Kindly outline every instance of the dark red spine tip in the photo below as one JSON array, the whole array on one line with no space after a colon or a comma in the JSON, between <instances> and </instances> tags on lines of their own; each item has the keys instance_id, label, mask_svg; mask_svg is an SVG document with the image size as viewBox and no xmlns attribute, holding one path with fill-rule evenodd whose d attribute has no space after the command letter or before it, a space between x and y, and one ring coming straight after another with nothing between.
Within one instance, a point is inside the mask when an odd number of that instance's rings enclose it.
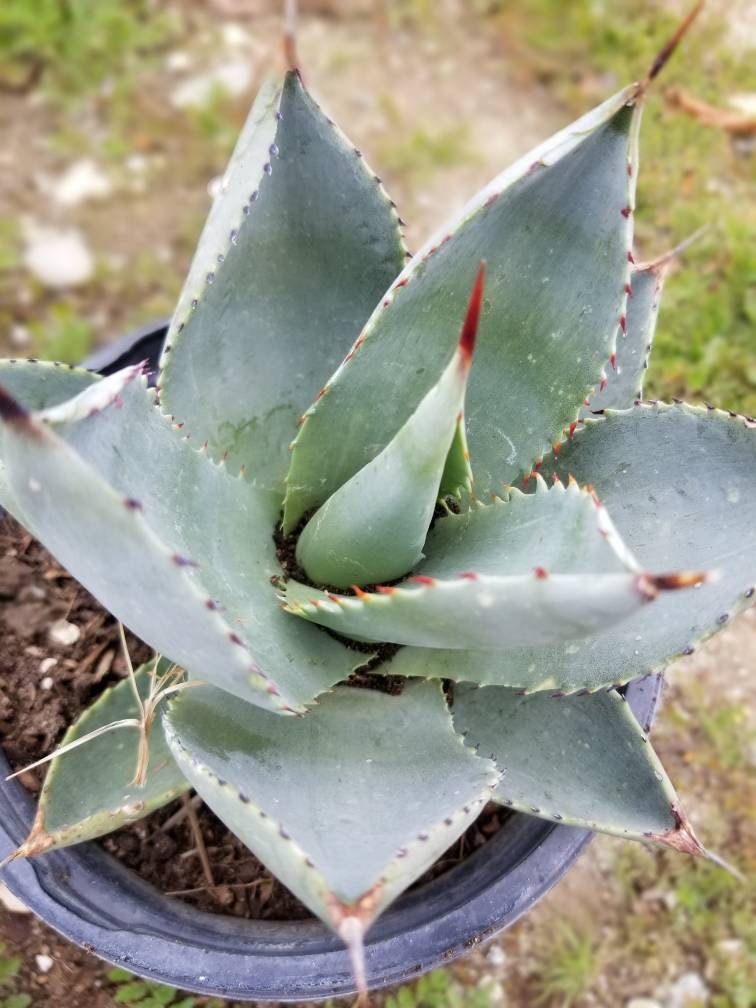
<instances>
[{"instance_id":1,"label":"dark red spine tip","mask_svg":"<svg viewBox=\"0 0 756 1008\"><path fill-rule=\"evenodd\" d=\"M666 64L684 36L701 11L704 5L704 0L699 0L682 21L672 36L657 54L652 65L649 70L643 83L644 88L658 75Z\"/></svg>"},{"instance_id":2,"label":"dark red spine tip","mask_svg":"<svg viewBox=\"0 0 756 1008\"><path fill-rule=\"evenodd\" d=\"M534 568L534 574L536 578L540 580L544 580L548 578L548 573L545 568L539 566Z\"/></svg>"},{"instance_id":3,"label":"dark red spine tip","mask_svg":"<svg viewBox=\"0 0 756 1008\"><path fill-rule=\"evenodd\" d=\"M417 575L408 579L413 583L429 586L435 585L435 579L431 577L422 575Z\"/></svg>"},{"instance_id":4,"label":"dark red spine tip","mask_svg":"<svg viewBox=\"0 0 756 1008\"><path fill-rule=\"evenodd\" d=\"M471 363L475 345L482 303L485 280L486 265L485 261L481 261L476 277L461 332L459 346L461 356L464 366L469 367Z\"/></svg>"}]
</instances>

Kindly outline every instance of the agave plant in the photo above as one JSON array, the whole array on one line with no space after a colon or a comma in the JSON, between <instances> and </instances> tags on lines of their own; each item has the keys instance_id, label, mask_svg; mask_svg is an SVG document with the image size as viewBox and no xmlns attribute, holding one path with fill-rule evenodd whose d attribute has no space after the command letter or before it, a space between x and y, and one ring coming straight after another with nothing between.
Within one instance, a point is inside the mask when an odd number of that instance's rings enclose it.
<instances>
[{"instance_id":1,"label":"agave plant","mask_svg":"<svg viewBox=\"0 0 756 1008\"><path fill-rule=\"evenodd\" d=\"M155 650L156 659L104 694L70 729L48 772L32 833L16 855L29 856L104 834L193 788L276 876L349 945L362 987L362 936L378 914L452 844L491 800L528 814L701 855L704 850L619 687L687 653L752 601L756 555L756 422L715 408L644 401L641 389L669 256L637 264L632 250L638 136L643 95L655 70L552 137L500 175L413 257L405 249L394 204L363 158L313 100L295 69L263 85L234 151L170 325L156 389L138 367L107 378L48 362L2 362L0 502L114 615ZM399 696L379 689L386 673L408 679Z\"/></svg>"}]
</instances>

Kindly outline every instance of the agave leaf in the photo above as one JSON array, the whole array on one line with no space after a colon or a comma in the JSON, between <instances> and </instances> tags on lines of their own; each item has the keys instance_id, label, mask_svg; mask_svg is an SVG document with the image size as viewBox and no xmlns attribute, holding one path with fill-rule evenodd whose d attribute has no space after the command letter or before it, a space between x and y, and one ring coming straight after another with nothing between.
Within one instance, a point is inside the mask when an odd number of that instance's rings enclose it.
<instances>
[{"instance_id":1,"label":"agave leaf","mask_svg":"<svg viewBox=\"0 0 756 1008\"><path fill-rule=\"evenodd\" d=\"M297 560L313 582L340 587L369 584L399 578L414 566L421 557L424 542L439 495L440 486L456 430L463 423L462 412L482 299L484 268L480 267L457 348L436 385L428 392L409 419L383 451L359 471L319 509L303 530L297 545Z\"/></svg>"},{"instance_id":2,"label":"agave leaf","mask_svg":"<svg viewBox=\"0 0 756 1008\"><path fill-rule=\"evenodd\" d=\"M604 636L583 642L577 652L557 659L569 676L612 665L616 684L660 668L724 626L730 618L752 604L756 579L756 421L712 408L646 403L589 421L561 451L558 459L545 462L543 473L571 474L579 480L589 478L613 517L619 532L642 564L653 564L656 569L683 569L693 564L719 573L718 580L697 592L666 596L653 611L639 612L633 619Z\"/></svg>"},{"instance_id":3,"label":"agave leaf","mask_svg":"<svg viewBox=\"0 0 756 1008\"><path fill-rule=\"evenodd\" d=\"M91 740L52 760L45 780L31 833L15 856L31 856L104 835L161 807L188 789L189 784L176 765L166 743L161 725L164 710L160 705L149 737L150 757L145 785L141 788L132 784L137 758L139 735L134 728L123 728ZM62 747L112 722L138 717L139 713L130 681L124 681L105 691L69 728L61 742ZM143 700L148 696L154 661L142 666L135 673L137 687ZM156 673L161 676L170 671L171 663L161 658Z\"/></svg>"},{"instance_id":4,"label":"agave leaf","mask_svg":"<svg viewBox=\"0 0 756 1008\"><path fill-rule=\"evenodd\" d=\"M665 583L645 574L551 575L537 569L529 575L493 576L468 572L466 576L441 580L418 578L412 586L385 587L375 593L362 593L359 598L322 592L291 580L286 587L286 611L360 641L384 641L427 648L501 651L513 647L569 641L589 635L622 620L654 600ZM699 583L704 576L696 573L694 583Z\"/></svg>"},{"instance_id":5,"label":"agave leaf","mask_svg":"<svg viewBox=\"0 0 756 1008\"><path fill-rule=\"evenodd\" d=\"M654 599L660 589L698 583L703 574L656 578L643 572L619 538L604 509L574 485L547 490L541 479L542 492L529 498L515 491L511 500L440 519L426 543L427 558L417 576L397 586L380 588L374 593L359 592L357 597L321 592L292 580L284 588L286 610L350 637L434 648L497 650L569 640L588 635L627 617Z\"/></svg>"},{"instance_id":6,"label":"agave leaf","mask_svg":"<svg viewBox=\"0 0 756 1008\"><path fill-rule=\"evenodd\" d=\"M651 261L634 266L628 291L627 324L620 327L615 355L610 359L607 378L602 379L601 387L594 392L580 416L581 420L607 409L625 409L631 407L635 401L643 398L643 375L648 367L663 289L670 267L706 229L702 228L695 232L673 249Z\"/></svg>"},{"instance_id":7,"label":"agave leaf","mask_svg":"<svg viewBox=\"0 0 756 1008\"><path fill-rule=\"evenodd\" d=\"M660 270L651 269L635 270L632 275L632 295L628 301L626 332L620 331L617 340L617 348L601 387L591 395L589 403L581 412L581 420L605 409L624 409L633 405L634 401L642 398L642 386L644 373L647 368L660 304L663 282L663 274Z\"/></svg>"},{"instance_id":8,"label":"agave leaf","mask_svg":"<svg viewBox=\"0 0 756 1008\"><path fill-rule=\"evenodd\" d=\"M704 853L684 815L670 780L623 697L614 691L590 696L555 699L542 693L524 697L512 688L462 686L455 691L454 725L481 754L491 755L502 775L493 800L525 813L630 839L655 841L688 853Z\"/></svg>"},{"instance_id":9,"label":"agave leaf","mask_svg":"<svg viewBox=\"0 0 756 1008\"><path fill-rule=\"evenodd\" d=\"M193 689L172 702L164 722L166 737L178 764L208 805L310 910L348 940L350 923L362 933L381 911L448 848L480 811L499 779L490 761L467 751L454 730L439 684L411 683L398 698L364 689L339 687L303 719L276 719L208 687Z\"/></svg>"},{"instance_id":10,"label":"agave leaf","mask_svg":"<svg viewBox=\"0 0 756 1008\"><path fill-rule=\"evenodd\" d=\"M641 564L652 564L658 569L683 569L694 564L718 573L718 578L693 592L667 593L652 606L642 608L625 622L578 642L537 648L514 648L501 655L479 652L402 649L386 669L401 675L435 675L473 682L499 684L528 690L547 689L569 693L615 685L663 668L728 623L732 617L752 604L755 594L756 544L756 424L741 417L701 407L644 404L589 421L562 449L558 461L549 460L542 469L593 481L624 539Z\"/></svg>"},{"instance_id":11,"label":"agave leaf","mask_svg":"<svg viewBox=\"0 0 756 1008\"><path fill-rule=\"evenodd\" d=\"M118 402L94 415L74 422L43 423L6 396L0 403L5 421L0 431L9 492L20 504L24 524L111 612L157 651L172 658L198 678L209 681L255 703L283 711L296 710L351 672L357 661L354 653L312 628L303 635L279 609L269 579L281 574L271 536L280 508L278 495L253 488L191 448L154 406L154 393L138 378L120 391ZM71 403L71 415L80 413L81 399Z\"/></svg>"},{"instance_id":12,"label":"agave leaf","mask_svg":"<svg viewBox=\"0 0 756 1008\"><path fill-rule=\"evenodd\" d=\"M467 442L465 421L463 414L457 421L451 446L446 461L438 493L439 500L443 501L450 497L459 499L463 493L471 494L473 478L469 450Z\"/></svg>"},{"instance_id":13,"label":"agave leaf","mask_svg":"<svg viewBox=\"0 0 756 1008\"><path fill-rule=\"evenodd\" d=\"M56 362L11 359L0 361L0 385L28 411L42 410L54 406L71 398L95 382L100 380L98 376L88 371ZM0 457L0 505L4 507L18 520L22 520L21 507L13 498L7 485L2 457Z\"/></svg>"},{"instance_id":14,"label":"agave leaf","mask_svg":"<svg viewBox=\"0 0 756 1008\"><path fill-rule=\"evenodd\" d=\"M89 386L102 380L100 376L84 369L49 361L5 359L0 361L0 385L22 405L29 411L43 410L69 400Z\"/></svg>"},{"instance_id":15,"label":"agave leaf","mask_svg":"<svg viewBox=\"0 0 756 1008\"><path fill-rule=\"evenodd\" d=\"M480 497L512 481L526 460L539 456L578 415L580 404L601 378L604 365L614 350L617 324L625 309L636 170L637 88L632 85L531 152L487 186L453 223L436 235L412 260L377 307L350 354L308 412L294 444L285 502L285 528L290 531L305 512L321 503L391 440L441 374L456 343L458 323L468 296L467 276L460 264L487 259L488 281L474 369L467 394L467 427L476 491Z\"/></svg>"},{"instance_id":16,"label":"agave leaf","mask_svg":"<svg viewBox=\"0 0 756 1008\"><path fill-rule=\"evenodd\" d=\"M269 82L262 88L226 171L220 194L211 211L169 331L160 380L162 408L182 422L196 443L207 441L212 457L227 455L232 472L245 465L247 476L259 486L281 488L288 463L288 446L298 418L348 350L375 303L404 264L405 252L392 203L359 154L318 107L293 71L282 82Z\"/></svg>"},{"instance_id":17,"label":"agave leaf","mask_svg":"<svg viewBox=\"0 0 756 1008\"><path fill-rule=\"evenodd\" d=\"M494 576L532 574L537 567L548 573L581 574L619 573L625 571L640 572L640 566L617 532L606 509L589 487L580 487L575 480L568 480L566 486L558 480L549 488L540 476L535 476L536 494L525 494L511 487L508 499L495 498L488 506L478 502L471 509L460 514L450 514L437 521L427 538L424 559L417 569L418 574L436 578L452 577L468 571Z\"/></svg>"}]
</instances>

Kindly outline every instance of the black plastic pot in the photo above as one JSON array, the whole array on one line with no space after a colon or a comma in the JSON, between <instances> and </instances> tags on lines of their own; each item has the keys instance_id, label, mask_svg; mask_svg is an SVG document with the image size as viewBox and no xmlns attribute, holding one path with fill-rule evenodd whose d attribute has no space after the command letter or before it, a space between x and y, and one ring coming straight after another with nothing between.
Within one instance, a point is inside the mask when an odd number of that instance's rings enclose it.
<instances>
[{"instance_id":1,"label":"black plastic pot","mask_svg":"<svg viewBox=\"0 0 756 1008\"><path fill-rule=\"evenodd\" d=\"M96 844L88 843L11 864L2 875L10 890L51 927L70 940L110 962L138 974L192 992L244 1000L286 1002L325 999L354 993L348 957L340 942L318 921L288 922L251 921L201 912L163 895L121 865ZM515 814L491 840L448 873L400 898L369 931L366 953L370 987L393 985L448 962L513 923L557 882L589 842L590 832ZM29 832L35 803L19 783L0 782L0 860L16 848ZM147 357L155 363L165 334L165 325L146 328L91 357L85 364L106 374ZM659 674L632 683L625 692L637 719L648 729L659 704L662 682ZM0 753L0 778L10 772Z\"/></svg>"}]
</instances>

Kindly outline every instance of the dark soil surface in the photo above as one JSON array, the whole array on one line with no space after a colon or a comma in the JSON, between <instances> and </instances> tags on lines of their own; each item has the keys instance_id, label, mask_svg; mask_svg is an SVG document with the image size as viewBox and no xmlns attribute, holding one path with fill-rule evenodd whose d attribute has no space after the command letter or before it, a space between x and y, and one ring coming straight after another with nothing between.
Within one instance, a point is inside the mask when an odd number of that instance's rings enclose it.
<instances>
[{"instance_id":1,"label":"dark soil surface","mask_svg":"<svg viewBox=\"0 0 756 1008\"><path fill-rule=\"evenodd\" d=\"M14 770L48 755L71 722L106 688L126 676L126 665L120 650L116 621L45 550L11 519L5 517L0 525L0 634L4 643L0 657L0 741ZM176 801L100 841L111 854L161 891L188 901L203 910L257 919L295 920L310 917L309 911L271 874L204 804L195 799L197 821L208 857L212 881L205 872L184 801ZM415 885L420 885L460 862L498 830L508 813L493 804ZM393 679L360 671L354 682L394 692L398 686ZM150 658L150 650L135 637L127 635L130 653L135 666ZM22 784L37 794L44 778L44 767L21 775ZM56 632L67 631L72 642L65 644L56 639Z\"/></svg>"}]
</instances>

